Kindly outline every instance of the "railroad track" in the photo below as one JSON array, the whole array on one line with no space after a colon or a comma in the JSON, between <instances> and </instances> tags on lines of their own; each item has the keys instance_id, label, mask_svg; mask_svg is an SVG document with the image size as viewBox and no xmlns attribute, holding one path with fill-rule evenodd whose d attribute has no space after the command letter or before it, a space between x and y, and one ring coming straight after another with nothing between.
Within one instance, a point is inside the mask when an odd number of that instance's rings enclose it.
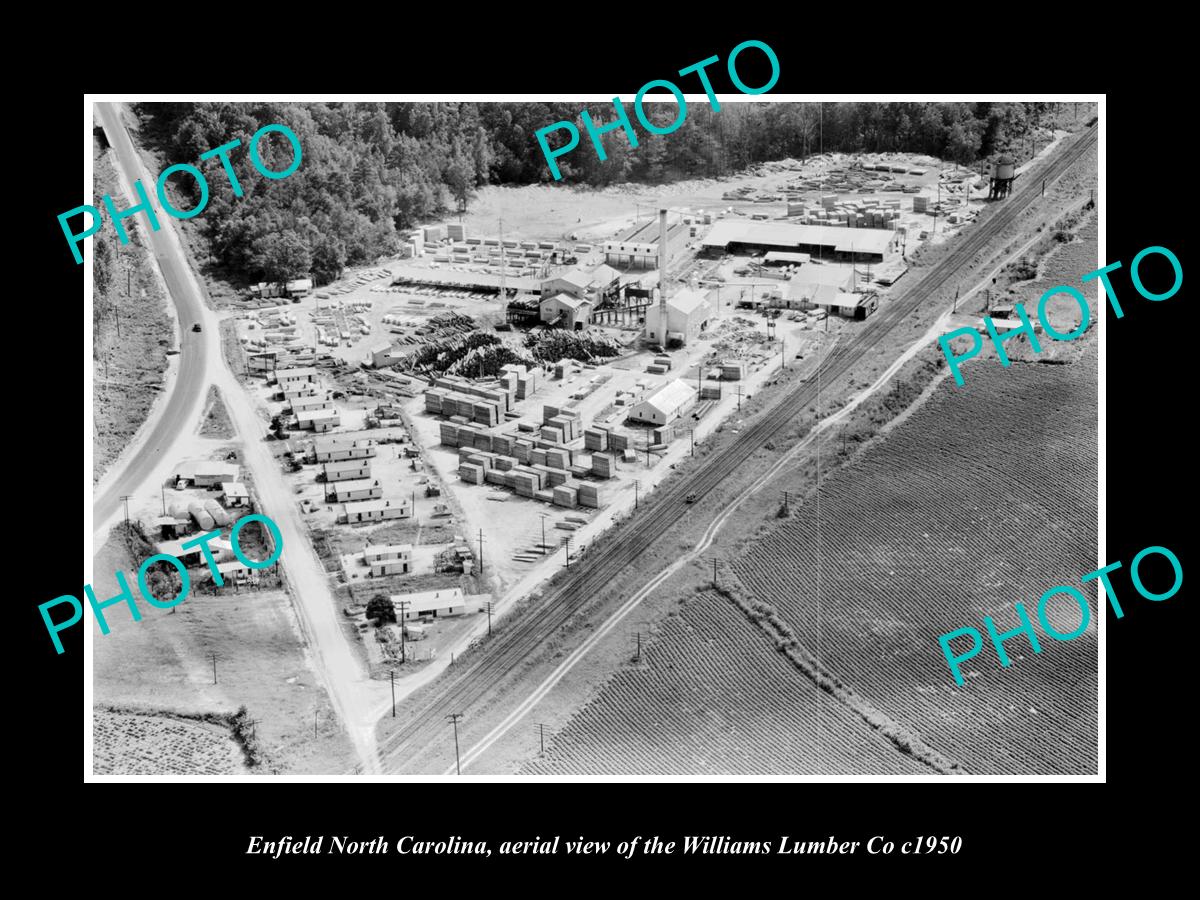
<instances>
[{"instance_id":1,"label":"railroad track","mask_svg":"<svg viewBox=\"0 0 1200 900\"><path fill-rule=\"evenodd\" d=\"M983 221L926 274L900 291L856 336L829 353L812 376L783 395L723 451L709 459L690 476L659 490L650 509L627 526L602 549L589 554L573 575L476 654L474 661L460 670L446 674L443 688L428 698L411 720L381 743L379 750L384 770L394 769L416 750L423 749L431 740L443 738L446 713L465 711L486 694L492 686L568 622L581 605L603 589L691 507L684 500L690 493L701 499L817 400L817 382L837 379L875 347L928 296L942 287L977 253L1021 215L1038 195L1030 190L1014 194ZM1052 184L1098 141L1094 124L1052 159L1027 174L1026 185L1042 179Z\"/></svg>"}]
</instances>

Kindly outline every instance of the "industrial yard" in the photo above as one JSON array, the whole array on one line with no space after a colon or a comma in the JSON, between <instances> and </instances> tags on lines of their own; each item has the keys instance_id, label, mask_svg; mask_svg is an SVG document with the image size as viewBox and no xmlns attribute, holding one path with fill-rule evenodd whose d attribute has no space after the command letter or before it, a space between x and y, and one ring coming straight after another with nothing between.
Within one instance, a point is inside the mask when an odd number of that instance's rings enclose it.
<instances>
[{"instance_id":1,"label":"industrial yard","mask_svg":"<svg viewBox=\"0 0 1200 900\"><path fill-rule=\"evenodd\" d=\"M97 702L104 705L104 770L122 773L114 746L136 741L136 773L151 771L154 741L203 744L194 764L210 771L443 773L456 759L439 735L447 702L465 710L463 752L478 771L528 774L941 774L1046 771L1056 750L1016 708L1046 685L1076 684L1079 694L1028 713L1064 725L1088 705L1094 685L1095 644L1075 643L1050 675L1022 672L1007 715L973 701L952 711L926 651L938 627L988 606L983 585L966 606L935 602L926 587L985 576L929 567L964 544L955 535L1001 513L981 507L970 521L935 522L951 484L962 504L1016 478L1055 482L1052 474L979 465L970 440L948 453L951 430L1041 396L1045 415L1071 408L1081 433L1094 426L1095 360L1080 343L1056 353L1067 365L1005 370L981 354L973 394L951 395L927 347L938 334L989 311L1001 323L1046 267L1082 265L1094 248L1094 152L1084 125L1055 131L1027 154L1000 152L967 166L916 153L823 153L762 163L734 176L582 191L535 185L483 187L467 210L398 231L400 251L321 284L310 275L217 289L196 330L222 370L200 407L197 426L156 463L154 485L126 502L123 547L109 542L105 573L157 550L185 563L200 594L132 636L97 638ZM1061 538L1059 560L1094 557L1095 517L1081 496L1059 498L1075 515L996 523L1011 545ZM281 522L286 549L275 567L253 571L233 556L230 529L252 511ZM254 632L234 633L243 611L259 601L272 611L272 653L295 678L253 688ZM188 697L206 653L235 663L228 687ZM1029 729L1029 764L1013 761L990 737L998 727ZM311 748L292 725L246 729L280 703L307 719ZM814 436L829 416L862 429L849 451ZM140 698L135 680L179 665L188 671L151 697ZM131 665L116 654L158 634L174 648ZM219 587L189 539L213 530ZM1063 743L1084 772L1095 720ZM1046 429L993 442L998 467ZM1008 594L1054 577L1040 564L1002 583ZM248 527L242 544L260 559L274 549L266 529ZM1019 221L1032 196L1012 193L1047 176L1053 189ZM528 724L526 702L554 725L533 748ZM1086 495L1096 460L1077 456L1079 489ZM820 483L818 446L841 468ZM910 588L877 592L883 567ZM816 578L826 584L818 611L808 601ZM1070 321L1071 303L1051 305L1054 321ZM916 545L913 529L946 537ZM289 685L312 689L302 704Z\"/></svg>"}]
</instances>

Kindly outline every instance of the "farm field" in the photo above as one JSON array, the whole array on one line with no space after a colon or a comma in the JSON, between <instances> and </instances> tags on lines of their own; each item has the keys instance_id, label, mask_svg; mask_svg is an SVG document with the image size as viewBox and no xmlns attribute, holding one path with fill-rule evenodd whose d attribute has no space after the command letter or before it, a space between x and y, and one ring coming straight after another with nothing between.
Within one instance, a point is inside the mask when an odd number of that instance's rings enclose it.
<instances>
[{"instance_id":1,"label":"farm field","mask_svg":"<svg viewBox=\"0 0 1200 900\"><path fill-rule=\"evenodd\" d=\"M1073 583L1096 566L1096 351L1093 333L1079 362L1065 367L1016 363L1009 369L983 363L971 371L968 390L938 389L930 401L880 444L821 485L819 543L815 497L732 566L750 594L772 605L827 671L972 774L1094 773L1096 769L1096 675L1095 590L1085 589L1094 612L1086 634L1068 643L1045 639L1041 655L1032 654L1027 638L1008 642L1013 665L1004 671L989 648L965 665L966 685L955 687L936 636L963 626L982 627L982 616L992 614L1003 631L1019 625L1012 604L1021 599L1030 610L1048 587ZM1050 608L1057 630L1069 633L1078 625L1078 610L1068 601Z\"/></svg>"},{"instance_id":2,"label":"farm field","mask_svg":"<svg viewBox=\"0 0 1200 900\"><path fill-rule=\"evenodd\" d=\"M931 769L900 753L856 715L801 674L743 614L726 599L708 590L690 597L664 621L654 642L644 645L641 663L630 661L552 742L544 756L531 759L520 775L648 774L679 775L788 774L933 774Z\"/></svg>"},{"instance_id":3,"label":"farm field","mask_svg":"<svg viewBox=\"0 0 1200 900\"><path fill-rule=\"evenodd\" d=\"M98 708L94 710L94 770L97 775L237 775L247 773L242 749L233 739L229 729L213 723L186 720L164 715L127 713Z\"/></svg>"}]
</instances>

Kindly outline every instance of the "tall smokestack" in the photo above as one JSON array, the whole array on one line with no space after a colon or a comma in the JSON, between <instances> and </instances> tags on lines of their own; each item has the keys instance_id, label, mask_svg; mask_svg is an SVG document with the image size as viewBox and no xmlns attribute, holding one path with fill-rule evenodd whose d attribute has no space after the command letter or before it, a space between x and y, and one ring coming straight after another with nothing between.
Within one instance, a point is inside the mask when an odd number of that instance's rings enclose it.
<instances>
[{"instance_id":1,"label":"tall smokestack","mask_svg":"<svg viewBox=\"0 0 1200 900\"><path fill-rule=\"evenodd\" d=\"M662 344L666 347L667 306L668 223L667 218L668 210L662 207L659 211L659 250L658 254L660 301L659 305L660 321L660 329L662 333Z\"/></svg>"}]
</instances>

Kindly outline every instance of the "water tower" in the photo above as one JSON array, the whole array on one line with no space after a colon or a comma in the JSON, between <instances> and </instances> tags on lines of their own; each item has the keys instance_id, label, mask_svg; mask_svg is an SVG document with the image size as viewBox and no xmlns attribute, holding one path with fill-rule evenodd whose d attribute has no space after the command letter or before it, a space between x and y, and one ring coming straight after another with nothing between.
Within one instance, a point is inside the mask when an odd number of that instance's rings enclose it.
<instances>
[{"instance_id":1,"label":"water tower","mask_svg":"<svg viewBox=\"0 0 1200 900\"><path fill-rule=\"evenodd\" d=\"M992 165L991 176L988 199L991 200L998 199L1008 196L1011 192L1012 184L1016 177L1015 164L1014 158L1007 154L1002 154Z\"/></svg>"}]
</instances>

